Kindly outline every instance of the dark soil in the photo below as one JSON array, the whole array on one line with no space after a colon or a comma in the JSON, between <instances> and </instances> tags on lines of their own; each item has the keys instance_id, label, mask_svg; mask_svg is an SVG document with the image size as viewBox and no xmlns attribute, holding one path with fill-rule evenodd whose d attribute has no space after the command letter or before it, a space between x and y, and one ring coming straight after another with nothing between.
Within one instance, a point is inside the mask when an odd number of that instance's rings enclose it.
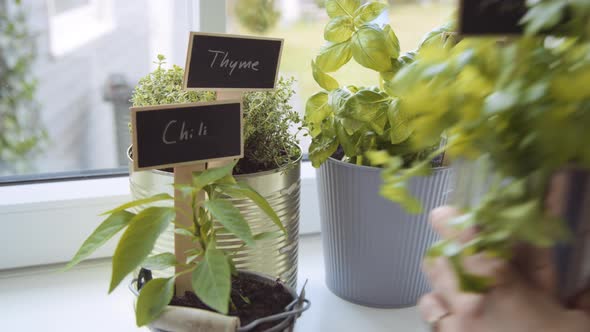
<instances>
[{"instance_id":1,"label":"dark soil","mask_svg":"<svg viewBox=\"0 0 590 332\"><path fill-rule=\"evenodd\" d=\"M240 319L240 325L244 326L257 319L273 315L284 311L286 306L294 300L291 294L279 282L273 285L269 285L260 281L250 279L239 275L232 279L232 287L231 298L235 307L230 306L229 316L238 316ZM186 292L184 296L180 297L174 297L170 304L180 306L190 307L214 311L203 303L193 292ZM270 322L258 326L252 331L263 331L274 326L277 322ZM243 298L249 299L249 304Z\"/></svg>"}]
</instances>

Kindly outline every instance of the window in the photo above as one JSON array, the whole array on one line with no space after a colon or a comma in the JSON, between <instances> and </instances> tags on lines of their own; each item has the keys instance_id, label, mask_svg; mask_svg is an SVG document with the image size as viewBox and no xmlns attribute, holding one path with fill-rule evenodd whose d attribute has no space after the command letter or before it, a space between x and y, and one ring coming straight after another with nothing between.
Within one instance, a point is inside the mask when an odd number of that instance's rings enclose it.
<instances>
[{"instance_id":1,"label":"window","mask_svg":"<svg viewBox=\"0 0 590 332\"><path fill-rule=\"evenodd\" d=\"M307 98L321 90L312 77L310 62L319 51L324 42L323 34L324 28L329 19L324 8L325 0L228 0L227 11L227 31L236 34L258 34L285 39L280 69L282 75L296 77L296 95L291 103L303 115ZM455 0L388 0L390 7L388 17L378 17L379 21L389 22L399 38L402 53L416 48L425 34L448 20L456 7ZM368 86L377 84L377 74L351 61L334 76L342 84L351 84ZM302 137L302 146L306 152L310 142L308 138Z\"/></svg>"},{"instance_id":2,"label":"window","mask_svg":"<svg viewBox=\"0 0 590 332\"><path fill-rule=\"evenodd\" d=\"M197 0L162 1L154 0L128 0L124 1L104 0L24 0L20 1L0 0L0 73L0 152L0 183L71 176L90 176L94 174L123 174L128 170L126 151L130 144L128 125L130 93L137 81L153 69L157 54L165 54L169 64L184 64L189 31L198 23L199 4Z\"/></svg>"},{"instance_id":3,"label":"window","mask_svg":"<svg viewBox=\"0 0 590 332\"><path fill-rule=\"evenodd\" d=\"M99 37L112 31L114 27L113 23L112 0L48 0L49 32L51 54L57 57L62 56L77 49L83 45L92 41Z\"/></svg>"}]
</instances>

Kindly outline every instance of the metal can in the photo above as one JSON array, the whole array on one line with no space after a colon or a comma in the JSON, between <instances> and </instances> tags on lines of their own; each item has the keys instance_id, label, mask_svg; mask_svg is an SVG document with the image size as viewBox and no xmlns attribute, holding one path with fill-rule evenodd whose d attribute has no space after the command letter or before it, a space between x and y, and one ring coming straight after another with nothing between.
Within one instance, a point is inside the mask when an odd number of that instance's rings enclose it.
<instances>
[{"instance_id":1,"label":"metal can","mask_svg":"<svg viewBox=\"0 0 590 332\"><path fill-rule=\"evenodd\" d=\"M255 247L243 246L243 242L234 235L220 231L217 237L217 248L231 253L237 268L260 273L280 279L291 287L296 288L297 273L300 190L300 179L301 157L286 166L274 170L234 176L237 181L245 182L265 198L276 212L287 230L287 235L281 234L276 237L258 240ZM174 177L172 172L157 170L134 172L130 162L130 186L133 199L141 199L160 193L168 193L173 195L173 189ZM274 224L258 206L249 200L228 198L241 212L251 227L253 234L264 232L280 231L278 227ZM152 255L167 252L174 252L174 225L170 225L157 241L153 250ZM171 276L174 272L170 270L155 273L156 277Z\"/></svg>"}]
</instances>

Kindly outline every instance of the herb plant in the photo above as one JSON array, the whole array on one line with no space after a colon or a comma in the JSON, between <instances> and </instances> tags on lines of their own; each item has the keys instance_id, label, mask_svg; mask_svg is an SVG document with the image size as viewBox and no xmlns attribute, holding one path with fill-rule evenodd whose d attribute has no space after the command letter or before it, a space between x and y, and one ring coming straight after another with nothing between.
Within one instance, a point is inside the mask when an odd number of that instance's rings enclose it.
<instances>
[{"instance_id":1,"label":"herb plant","mask_svg":"<svg viewBox=\"0 0 590 332\"><path fill-rule=\"evenodd\" d=\"M35 59L35 40L33 34L28 30L27 14L19 2L10 8L12 2L2 2L0 6L0 160L2 172L12 173L22 171L22 168L27 168L33 154L39 152L46 135L39 121L39 105L34 98L37 88L37 81L32 75L32 69Z\"/></svg>"},{"instance_id":2,"label":"herb plant","mask_svg":"<svg viewBox=\"0 0 590 332\"><path fill-rule=\"evenodd\" d=\"M570 165L590 171L590 151L587 144L590 140L590 91L586 88L590 83L590 45L588 41L590 6L586 1L533 1L524 20L526 35L518 39L467 38L453 48L444 50L427 47L421 51L414 64L401 69L391 85L400 95L399 107L408 117L408 125L413 134L410 145L417 151L429 146L443 134L448 138L447 153L460 164L477 163L476 175L466 182L479 182L486 191L481 199L473 203L467 200L460 207L466 213L451 223L459 229L477 227L479 233L470 242L462 244L452 239L443 241L431 248L429 256L448 256L460 279L462 288L467 291L482 291L488 287L490 280L467 274L461 264L464 257L479 252L509 258L514 246L522 243L538 247L549 247L568 238L563 221L551 215L545 210L545 194L552 176ZM387 197L397 200L412 200L408 193L401 190L410 176L429 173L428 158L410 169L402 169L402 160L398 157L388 158L386 153L374 153L373 158L386 165L384 192ZM535 33L548 30L570 33L568 37L539 36ZM570 12L569 20L564 21L566 5L578 8L577 12ZM459 182L456 191L470 191ZM560 28L553 27L559 22Z\"/></svg>"},{"instance_id":3,"label":"herb plant","mask_svg":"<svg viewBox=\"0 0 590 332\"><path fill-rule=\"evenodd\" d=\"M235 171L238 174L250 173L284 167L301 155L301 151L298 145L297 130L296 126L300 124L301 120L298 112L293 109L289 102L294 93L293 86L294 78L285 79L281 77L277 83L275 90L268 91L250 92L245 93L243 98L244 116L244 157L237 165Z\"/></svg>"},{"instance_id":4,"label":"herb plant","mask_svg":"<svg viewBox=\"0 0 590 332\"><path fill-rule=\"evenodd\" d=\"M324 90L313 95L307 101L305 115L305 124L312 138L312 142L309 149L309 157L315 167L319 166L342 147L346 161L359 165L372 165L364 154L373 150L384 150L391 154L402 156L405 165L409 165L415 160L420 159L424 152L411 151L408 143L413 131L406 124L407 116L399 107L399 100L389 81L400 69L413 61L417 51L410 52L400 55L400 45L397 37L390 25L378 25L373 21L386 11L387 6L380 2L368 2L362 5L360 0L327 0L325 4L330 20L324 30L325 44L311 64L314 79ZM352 85L342 85L327 73L336 72L352 59L363 66L378 73L378 79L374 87L359 87ZM434 43L439 47L444 44L436 42L451 26L443 26L425 37L423 45Z\"/></svg>"},{"instance_id":5,"label":"herb plant","mask_svg":"<svg viewBox=\"0 0 590 332\"><path fill-rule=\"evenodd\" d=\"M294 78L280 78L275 90L268 91L246 92L243 97L244 117L244 156L237 165L234 174L243 174L269 170L284 167L300 156L301 152L298 146L297 127L301 121L298 114L289 103L294 93L293 86ZM182 87L184 69L175 65L168 69L164 69L165 59L164 55L159 55L156 70L140 80L133 93L131 100L134 106L146 106L177 103L189 103L215 100L216 96L215 92L201 91L185 91Z\"/></svg>"},{"instance_id":6,"label":"herb plant","mask_svg":"<svg viewBox=\"0 0 590 332\"><path fill-rule=\"evenodd\" d=\"M175 280L179 275L192 273L192 287L196 295L207 305L220 313L227 314L230 301L231 277L238 275L230 253L216 248L216 238L219 231L231 233L243 241L244 245L255 245L255 240L277 236L278 231L287 233L279 218L265 199L246 184L236 182L231 173L235 163L193 174L192 185L177 185L176 189L192 201L192 211L177 211L172 207L150 206L135 214L129 210L138 206L173 199L169 194L162 194L124 204L105 213L108 217L86 240L67 267L69 269L84 259L120 231L124 229L114 254L112 262L113 266L109 292L113 291L124 278L139 267L150 269L166 269L174 266L183 268L181 272L169 278L160 278L152 279L144 285L138 297L136 309L136 322L138 326L143 326L156 319L173 298ZM187 260L179 262L173 253L164 253L153 256L149 256L157 239L170 224L175 222L176 213L185 213L192 216L193 224L189 227L181 227L177 225L176 233L191 239L195 247L186 252ZM230 197L251 200L263 210L277 226L277 232L253 234L247 222L236 207L224 197ZM204 202L197 202L197 195L202 189L207 196Z\"/></svg>"},{"instance_id":7,"label":"herb plant","mask_svg":"<svg viewBox=\"0 0 590 332\"><path fill-rule=\"evenodd\" d=\"M131 100L134 107L184 103L203 102L215 100L216 96L214 92L204 91L187 91L183 89L182 84L184 73L184 69L176 65L168 69L164 68L166 61L165 56L160 54L155 62L158 66L153 72L140 79L133 92Z\"/></svg>"}]
</instances>

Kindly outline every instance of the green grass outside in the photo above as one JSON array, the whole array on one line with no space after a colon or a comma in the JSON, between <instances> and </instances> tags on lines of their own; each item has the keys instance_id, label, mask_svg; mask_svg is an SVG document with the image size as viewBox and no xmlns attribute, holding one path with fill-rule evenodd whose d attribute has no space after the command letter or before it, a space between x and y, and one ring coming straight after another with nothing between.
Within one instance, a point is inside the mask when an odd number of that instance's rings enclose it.
<instances>
[{"instance_id":1,"label":"green grass outside","mask_svg":"<svg viewBox=\"0 0 590 332\"><path fill-rule=\"evenodd\" d=\"M311 73L310 64L324 42L323 35L323 29L327 20L327 15L326 18L307 21L302 21L287 27L277 27L266 35L274 37L280 37L285 39L280 70L283 75L294 76L297 80L297 95L293 101L294 107L302 112L307 98L321 89L314 81ZM434 28L447 21L456 7L452 3L440 4L399 4L390 8L390 23L399 38L402 52L415 49L424 35ZM378 85L378 74L362 67L352 61L334 75L341 85L350 84L361 86ZM249 34L248 32L238 28L238 33Z\"/></svg>"}]
</instances>

